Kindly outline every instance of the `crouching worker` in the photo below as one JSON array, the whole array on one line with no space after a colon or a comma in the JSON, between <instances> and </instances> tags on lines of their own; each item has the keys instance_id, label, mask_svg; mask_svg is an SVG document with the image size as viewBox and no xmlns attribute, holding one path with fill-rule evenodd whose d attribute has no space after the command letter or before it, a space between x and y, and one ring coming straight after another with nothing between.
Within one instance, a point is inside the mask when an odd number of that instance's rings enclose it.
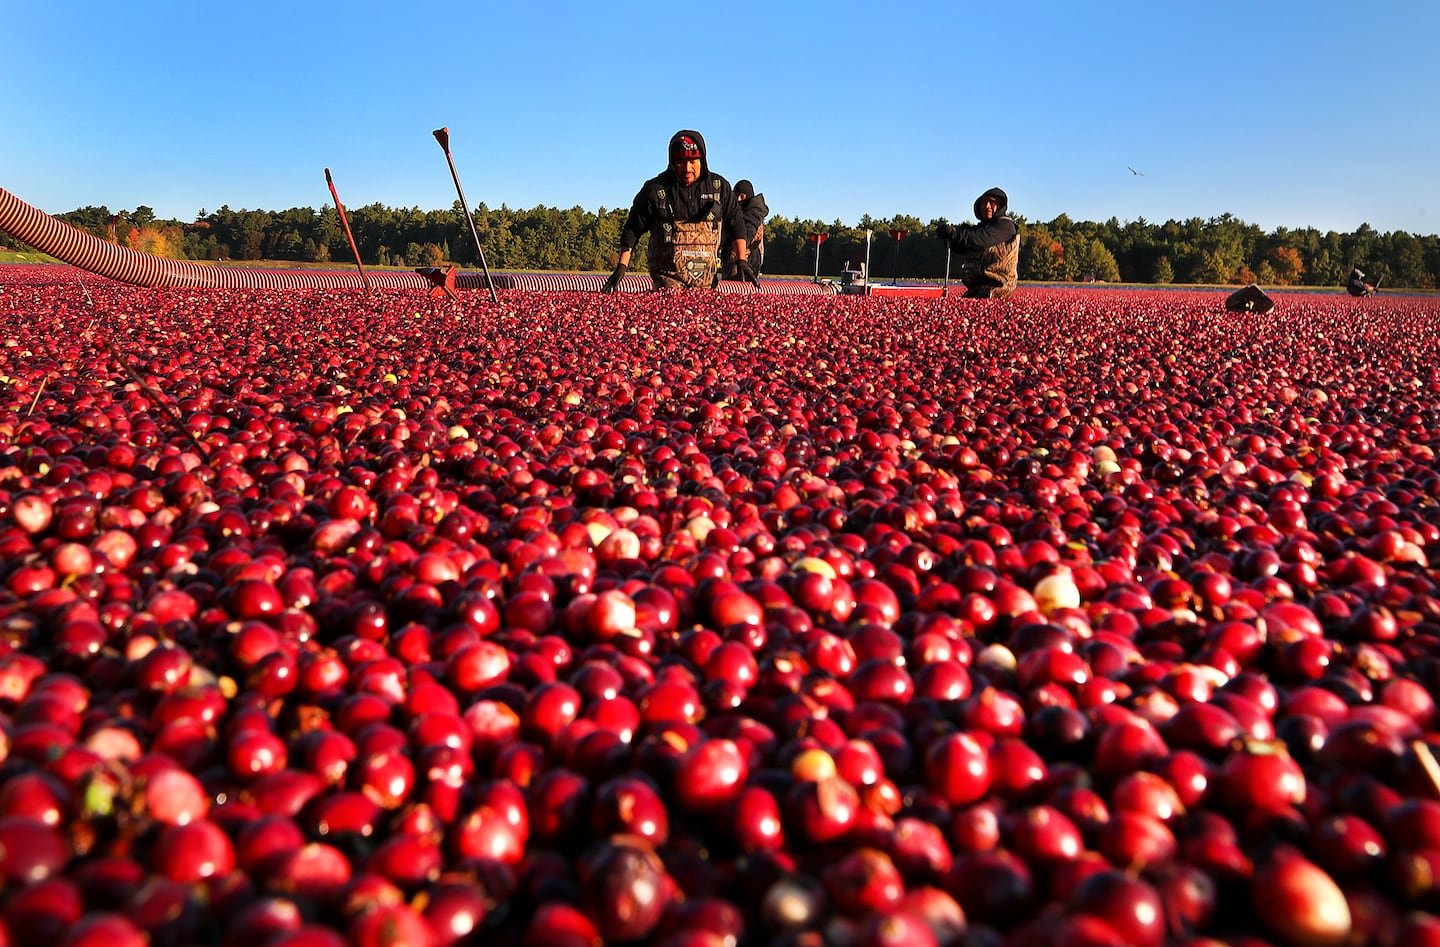
<instances>
[{"instance_id":1,"label":"crouching worker","mask_svg":"<svg viewBox=\"0 0 1440 947\"><path fill-rule=\"evenodd\" d=\"M963 298L1003 298L1012 295L1016 289L1020 239L1017 225L1007 214L1009 197L999 188L990 188L974 202L974 214L979 222L975 224L940 224L935 233L947 243L955 255L952 260L958 269L958 279L967 288Z\"/></svg>"},{"instance_id":2,"label":"crouching worker","mask_svg":"<svg viewBox=\"0 0 1440 947\"><path fill-rule=\"evenodd\" d=\"M1379 279L1372 281L1358 268L1353 268L1346 281L1346 289L1349 294L1356 297L1365 297L1375 293L1380 283Z\"/></svg>"},{"instance_id":3,"label":"crouching worker","mask_svg":"<svg viewBox=\"0 0 1440 947\"><path fill-rule=\"evenodd\" d=\"M621 233L619 263L600 291L613 293L627 270L634 250L642 234L649 233L648 266L655 289L712 288L718 283L722 235L733 235L737 277L759 285L747 262L748 252L741 209L727 180L709 170L703 136L692 130L681 130L671 138L668 150L669 164L665 171L644 183L634 200Z\"/></svg>"},{"instance_id":4,"label":"crouching worker","mask_svg":"<svg viewBox=\"0 0 1440 947\"><path fill-rule=\"evenodd\" d=\"M1253 283L1230 294L1226 299L1225 308L1227 312L1243 312L1259 314L1267 314L1275 309L1275 302L1257 286Z\"/></svg>"}]
</instances>

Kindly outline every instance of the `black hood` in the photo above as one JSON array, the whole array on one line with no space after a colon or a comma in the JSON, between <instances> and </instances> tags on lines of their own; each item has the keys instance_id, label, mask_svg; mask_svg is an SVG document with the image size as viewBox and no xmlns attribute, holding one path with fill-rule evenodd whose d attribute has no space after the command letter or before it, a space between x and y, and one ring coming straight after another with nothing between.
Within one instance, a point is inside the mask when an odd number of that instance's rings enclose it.
<instances>
[{"instance_id":1,"label":"black hood","mask_svg":"<svg viewBox=\"0 0 1440 947\"><path fill-rule=\"evenodd\" d=\"M697 130L683 129L673 134L667 147L666 168L670 168L670 156L673 149L683 135L693 139L699 147L702 166L701 171L702 177L709 174L708 159L708 153L704 138Z\"/></svg>"},{"instance_id":2,"label":"black hood","mask_svg":"<svg viewBox=\"0 0 1440 947\"><path fill-rule=\"evenodd\" d=\"M994 197L998 203L996 218L1006 216L1008 209L1008 197L1002 189L994 187L981 194L975 201L973 209L976 218L982 220L981 213L981 204L987 197Z\"/></svg>"}]
</instances>

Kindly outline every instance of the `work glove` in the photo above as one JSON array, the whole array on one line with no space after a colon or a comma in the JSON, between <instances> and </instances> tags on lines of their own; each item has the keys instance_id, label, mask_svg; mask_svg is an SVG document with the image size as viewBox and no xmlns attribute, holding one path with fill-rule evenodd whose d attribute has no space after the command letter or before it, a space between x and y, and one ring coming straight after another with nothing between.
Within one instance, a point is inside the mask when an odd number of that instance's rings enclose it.
<instances>
[{"instance_id":1,"label":"work glove","mask_svg":"<svg viewBox=\"0 0 1440 947\"><path fill-rule=\"evenodd\" d=\"M618 263L613 271L601 288L601 293L612 293L616 291L620 281L626 273L628 268L625 263Z\"/></svg>"},{"instance_id":2,"label":"work glove","mask_svg":"<svg viewBox=\"0 0 1440 947\"><path fill-rule=\"evenodd\" d=\"M747 260L737 260L736 265L735 274L737 279L751 283L758 289L760 285L759 277L755 274Z\"/></svg>"},{"instance_id":3,"label":"work glove","mask_svg":"<svg viewBox=\"0 0 1440 947\"><path fill-rule=\"evenodd\" d=\"M955 225L947 223L941 223L935 229L935 235L948 243L954 239L958 231Z\"/></svg>"}]
</instances>

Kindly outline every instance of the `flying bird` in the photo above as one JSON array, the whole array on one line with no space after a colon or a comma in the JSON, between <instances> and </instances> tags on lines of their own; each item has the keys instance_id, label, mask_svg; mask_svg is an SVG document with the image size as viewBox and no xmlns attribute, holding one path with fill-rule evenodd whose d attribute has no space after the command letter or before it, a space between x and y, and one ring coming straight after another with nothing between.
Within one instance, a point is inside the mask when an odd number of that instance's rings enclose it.
<instances>
[{"instance_id":1,"label":"flying bird","mask_svg":"<svg viewBox=\"0 0 1440 947\"><path fill-rule=\"evenodd\" d=\"M1132 167L1127 166L1127 169L1130 170L1133 175L1144 176L1144 172L1140 172Z\"/></svg>"}]
</instances>

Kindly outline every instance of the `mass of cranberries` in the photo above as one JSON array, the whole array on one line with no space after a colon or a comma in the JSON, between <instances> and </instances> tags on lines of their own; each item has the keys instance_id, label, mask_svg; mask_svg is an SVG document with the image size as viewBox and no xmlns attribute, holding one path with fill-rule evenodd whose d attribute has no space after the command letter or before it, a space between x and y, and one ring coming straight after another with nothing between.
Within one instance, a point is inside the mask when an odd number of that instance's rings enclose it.
<instances>
[{"instance_id":1,"label":"mass of cranberries","mask_svg":"<svg viewBox=\"0 0 1440 947\"><path fill-rule=\"evenodd\" d=\"M0 283L0 944L445 945L987 945L1416 944L1440 942L1440 596L1433 556L1440 541L1440 307L1429 297L1287 295L1270 315L1225 314L1220 293L1026 289L1006 301L763 295L502 293L501 298L133 289L56 267L2 266Z\"/></svg>"}]
</instances>

